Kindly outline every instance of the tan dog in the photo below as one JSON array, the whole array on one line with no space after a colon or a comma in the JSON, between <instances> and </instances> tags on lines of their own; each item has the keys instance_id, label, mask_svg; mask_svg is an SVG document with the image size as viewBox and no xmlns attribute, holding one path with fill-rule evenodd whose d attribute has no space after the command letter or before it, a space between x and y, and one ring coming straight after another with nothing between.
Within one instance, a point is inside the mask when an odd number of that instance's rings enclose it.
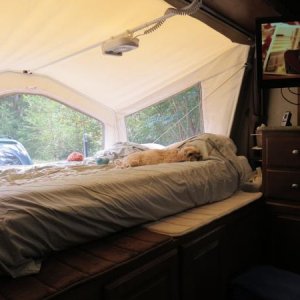
<instances>
[{"instance_id":1,"label":"tan dog","mask_svg":"<svg viewBox=\"0 0 300 300\"><path fill-rule=\"evenodd\" d=\"M155 149L147 150L139 152L132 153L127 156L123 158L119 166L123 168L133 167L145 165L150 165L163 163L167 163L189 161L198 161L202 159L202 156L198 150L193 146L189 146L179 149L159 149L161 150Z\"/></svg>"}]
</instances>

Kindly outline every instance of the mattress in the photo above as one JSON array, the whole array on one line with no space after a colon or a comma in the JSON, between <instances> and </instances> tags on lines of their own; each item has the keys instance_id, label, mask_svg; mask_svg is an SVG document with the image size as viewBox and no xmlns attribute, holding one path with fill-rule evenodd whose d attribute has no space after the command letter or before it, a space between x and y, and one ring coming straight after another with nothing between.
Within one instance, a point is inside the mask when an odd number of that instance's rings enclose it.
<instances>
[{"instance_id":1,"label":"mattress","mask_svg":"<svg viewBox=\"0 0 300 300\"><path fill-rule=\"evenodd\" d=\"M30 168L24 171L3 171L0 175L0 273L16 277L39 272L42 260L52 252L66 249L73 246L100 238L127 228L159 220L197 206L226 199L236 192L247 176L244 166L237 155L233 143L229 139L209 134L205 134L183 142L197 146L203 155L203 161L162 164L124 169L117 169L110 166L76 166L45 168ZM175 146L181 147L182 143Z\"/></svg>"}]
</instances>

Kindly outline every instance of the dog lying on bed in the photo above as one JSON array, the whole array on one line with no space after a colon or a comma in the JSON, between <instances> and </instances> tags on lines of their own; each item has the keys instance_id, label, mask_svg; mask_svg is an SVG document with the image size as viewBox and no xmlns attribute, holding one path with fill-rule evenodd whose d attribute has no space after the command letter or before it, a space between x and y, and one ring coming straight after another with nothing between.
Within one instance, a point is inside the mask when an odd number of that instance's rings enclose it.
<instances>
[{"instance_id":1,"label":"dog lying on bed","mask_svg":"<svg viewBox=\"0 0 300 300\"><path fill-rule=\"evenodd\" d=\"M154 149L137 152L132 153L122 159L117 165L121 168L135 167L137 166L158 164L163 163L167 163L189 161L198 161L202 159L201 153L193 146L187 146L179 149Z\"/></svg>"}]
</instances>

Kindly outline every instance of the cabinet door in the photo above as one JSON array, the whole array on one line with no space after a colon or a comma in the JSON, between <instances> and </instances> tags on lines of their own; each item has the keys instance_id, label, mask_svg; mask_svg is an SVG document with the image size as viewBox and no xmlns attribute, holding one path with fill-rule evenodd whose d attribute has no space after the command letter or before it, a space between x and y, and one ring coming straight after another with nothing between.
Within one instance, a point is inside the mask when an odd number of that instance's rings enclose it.
<instances>
[{"instance_id":1,"label":"cabinet door","mask_svg":"<svg viewBox=\"0 0 300 300\"><path fill-rule=\"evenodd\" d=\"M220 243L222 230L220 227L205 235L185 244L181 248L182 255L181 258L181 294L183 300L208 300L221 299L222 288L221 287L221 281Z\"/></svg>"},{"instance_id":2,"label":"cabinet door","mask_svg":"<svg viewBox=\"0 0 300 300\"><path fill-rule=\"evenodd\" d=\"M224 279L225 277L228 283L236 276L251 266L261 262L262 258L262 251L264 235L263 234L265 230L263 220L263 207L260 205L247 214L242 214L234 221L227 224L224 236L223 249L222 253L223 257Z\"/></svg>"},{"instance_id":3,"label":"cabinet door","mask_svg":"<svg viewBox=\"0 0 300 300\"><path fill-rule=\"evenodd\" d=\"M144 265L125 276L118 279L105 287L105 299L108 300L178 300L178 284L177 279L178 275L177 270L177 253L175 250L167 253Z\"/></svg>"},{"instance_id":4,"label":"cabinet door","mask_svg":"<svg viewBox=\"0 0 300 300\"><path fill-rule=\"evenodd\" d=\"M271 215L270 231L270 235L271 241L269 250L272 262L275 266L295 272L300 274L300 216L287 215L283 214L276 215Z\"/></svg>"}]
</instances>

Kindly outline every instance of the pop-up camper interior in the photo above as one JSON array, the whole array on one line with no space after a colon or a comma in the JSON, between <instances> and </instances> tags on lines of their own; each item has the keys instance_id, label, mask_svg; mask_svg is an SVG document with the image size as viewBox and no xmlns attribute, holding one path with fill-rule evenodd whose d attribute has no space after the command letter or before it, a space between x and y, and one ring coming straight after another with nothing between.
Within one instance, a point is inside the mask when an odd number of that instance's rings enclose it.
<instances>
[{"instance_id":1,"label":"pop-up camper interior","mask_svg":"<svg viewBox=\"0 0 300 300\"><path fill-rule=\"evenodd\" d=\"M74 1L44 0L0 0L0 105L15 95L40 95L56 101L100 121L103 126L103 137L97 152L92 154L73 152L67 159L44 164L36 162L31 165L1 165L5 152L0 153L0 300L68 299L101 300L187 300L300 299L300 245L299 241L300 219L299 193L300 177L300 95L299 59L300 47L300 15L298 1L288 0L165 0L78 0ZM173 139L160 139L169 136L173 125L162 123L160 132L152 129L143 141L130 133L128 117L191 89L197 100L181 114L176 106L169 116L182 131ZM6 135L8 111L1 107L0 135ZM151 118L151 123L165 122L160 110ZM34 141L21 140L24 144L34 148ZM191 114L197 114L197 126L193 123ZM283 39L285 47L278 47Z\"/></svg>"}]
</instances>

